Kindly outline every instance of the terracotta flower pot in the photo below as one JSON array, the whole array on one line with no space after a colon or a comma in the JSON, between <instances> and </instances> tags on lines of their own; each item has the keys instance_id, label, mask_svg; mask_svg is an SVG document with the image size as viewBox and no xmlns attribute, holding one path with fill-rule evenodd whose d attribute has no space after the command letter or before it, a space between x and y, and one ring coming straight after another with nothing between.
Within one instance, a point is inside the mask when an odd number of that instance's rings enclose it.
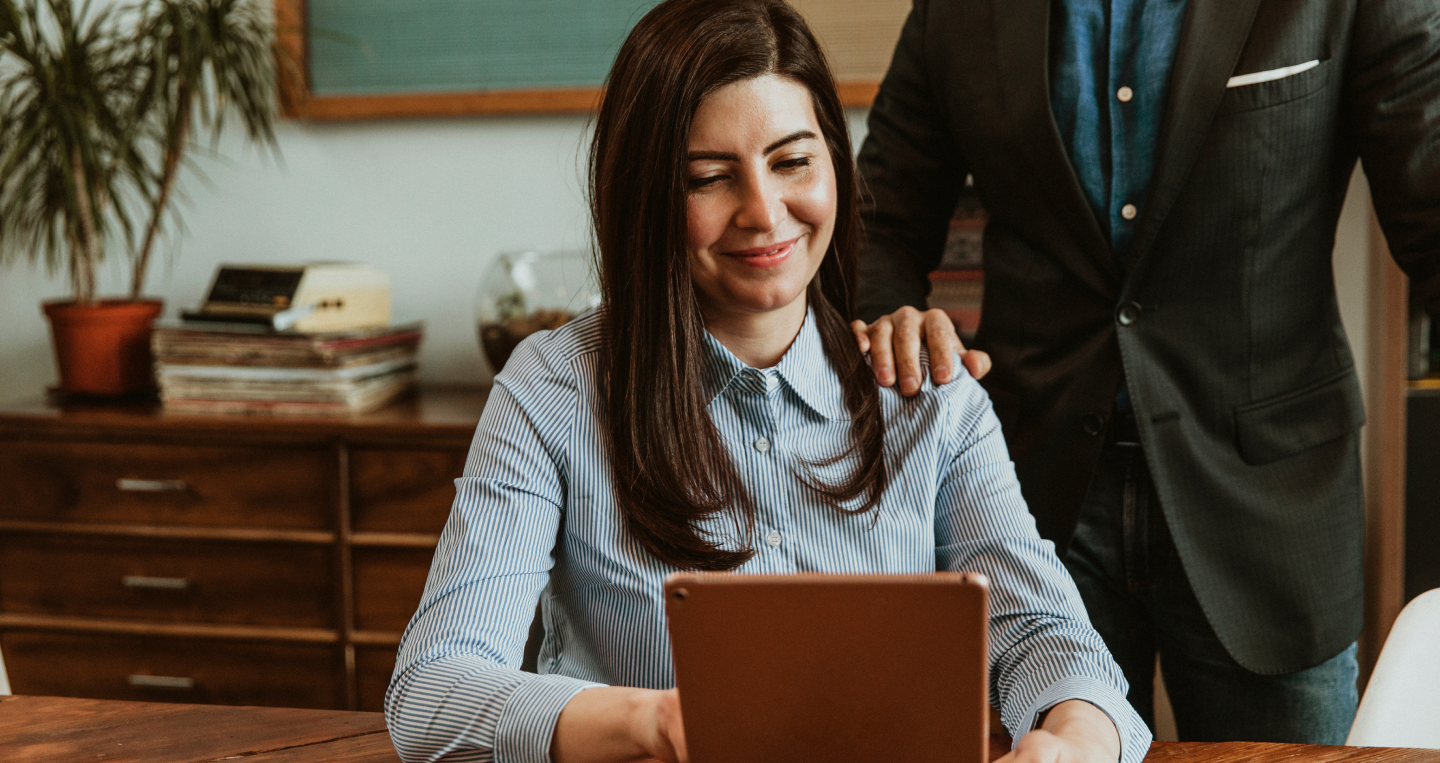
<instances>
[{"instance_id":1,"label":"terracotta flower pot","mask_svg":"<svg viewBox=\"0 0 1440 763\"><path fill-rule=\"evenodd\" d=\"M150 341L152 324L164 306L160 300L103 300L90 305L81 305L71 302L45 302L42 307L50 322L61 388L65 393L113 396L133 394L153 390L155 386Z\"/></svg>"}]
</instances>

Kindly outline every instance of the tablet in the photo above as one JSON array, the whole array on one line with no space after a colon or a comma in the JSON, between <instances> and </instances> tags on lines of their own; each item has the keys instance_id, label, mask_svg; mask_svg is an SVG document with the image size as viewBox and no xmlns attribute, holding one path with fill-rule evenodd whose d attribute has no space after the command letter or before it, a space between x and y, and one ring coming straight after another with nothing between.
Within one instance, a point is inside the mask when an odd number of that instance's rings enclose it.
<instances>
[{"instance_id":1,"label":"tablet","mask_svg":"<svg viewBox=\"0 0 1440 763\"><path fill-rule=\"evenodd\" d=\"M988 753L987 644L987 582L983 575L958 573L914 575L749 575L730 573L677 573L666 579L666 604L676 674L690 763L828 762L985 763Z\"/></svg>"}]
</instances>

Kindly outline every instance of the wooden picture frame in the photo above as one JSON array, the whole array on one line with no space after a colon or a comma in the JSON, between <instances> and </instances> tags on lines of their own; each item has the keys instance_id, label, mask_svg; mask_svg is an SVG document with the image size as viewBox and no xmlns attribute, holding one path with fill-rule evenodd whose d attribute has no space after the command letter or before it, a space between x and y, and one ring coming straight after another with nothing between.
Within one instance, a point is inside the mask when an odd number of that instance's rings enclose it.
<instances>
[{"instance_id":1,"label":"wooden picture frame","mask_svg":"<svg viewBox=\"0 0 1440 763\"><path fill-rule=\"evenodd\" d=\"M274 0L274 15L277 32L279 91L282 113L288 118L311 121L327 121L510 114L581 113L593 111L600 103L600 87L512 89L439 92L413 92L342 95L314 93L311 86L311 35L308 26L307 0ZM910 0L790 0L810 18L814 30L828 50L837 75L839 95L845 107L867 107L872 103Z\"/></svg>"}]
</instances>

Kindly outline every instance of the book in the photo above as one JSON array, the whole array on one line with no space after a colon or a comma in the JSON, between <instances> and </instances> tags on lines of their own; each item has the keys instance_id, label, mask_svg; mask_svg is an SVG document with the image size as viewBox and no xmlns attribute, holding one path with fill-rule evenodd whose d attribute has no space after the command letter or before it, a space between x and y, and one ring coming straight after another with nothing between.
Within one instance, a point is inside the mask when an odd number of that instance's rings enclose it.
<instances>
[{"instance_id":1,"label":"book","mask_svg":"<svg viewBox=\"0 0 1440 763\"><path fill-rule=\"evenodd\" d=\"M419 322L394 326L319 333L279 332L252 324L216 323L196 324L192 322L166 321L157 323L152 335L152 350L158 362L203 365L279 365L299 367L333 367L368 352L375 353L394 348L414 352L423 338L423 323Z\"/></svg>"},{"instance_id":2,"label":"book","mask_svg":"<svg viewBox=\"0 0 1440 763\"><path fill-rule=\"evenodd\" d=\"M281 382L217 380L212 379L190 380L161 384L161 399L166 410L191 413L262 414L338 414L366 412L382 406L412 389L415 384L415 368L412 367L362 380L299 385Z\"/></svg>"},{"instance_id":3,"label":"book","mask_svg":"<svg viewBox=\"0 0 1440 763\"><path fill-rule=\"evenodd\" d=\"M304 383L308 385L333 384L360 380L414 367L417 360L412 353L399 355L371 363L324 368L281 366L260 366L163 364L157 365L157 378L162 384L173 383L223 381L251 381L281 384L292 383Z\"/></svg>"}]
</instances>

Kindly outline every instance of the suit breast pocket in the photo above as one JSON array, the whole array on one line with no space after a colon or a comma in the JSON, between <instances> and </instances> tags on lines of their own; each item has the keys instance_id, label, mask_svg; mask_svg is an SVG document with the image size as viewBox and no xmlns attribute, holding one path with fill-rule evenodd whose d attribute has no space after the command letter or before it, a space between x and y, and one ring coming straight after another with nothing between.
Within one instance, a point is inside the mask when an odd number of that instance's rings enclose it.
<instances>
[{"instance_id":1,"label":"suit breast pocket","mask_svg":"<svg viewBox=\"0 0 1440 763\"><path fill-rule=\"evenodd\" d=\"M1219 114L1231 114L1268 108L1303 98L1324 88L1329 82L1331 67L1329 58L1308 69L1267 81L1228 87L1219 107Z\"/></svg>"}]
</instances>

